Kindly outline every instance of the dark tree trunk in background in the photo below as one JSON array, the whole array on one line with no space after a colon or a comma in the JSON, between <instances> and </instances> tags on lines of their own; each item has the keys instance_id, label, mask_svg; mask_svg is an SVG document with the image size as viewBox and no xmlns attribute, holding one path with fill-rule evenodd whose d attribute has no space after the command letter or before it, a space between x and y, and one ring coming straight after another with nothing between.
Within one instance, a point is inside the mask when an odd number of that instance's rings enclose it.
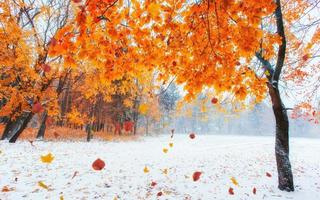
<instances>
[{"instance_id":1,"label":"dark tree trunk in background","mask_svg":"<svg viewBox=\"0 0 320 200\"><path fill-rule=\"evenodd\" d=\"M14 121L8 121L6 125L1 139L4 140L4 139L8 139L10 143L15 143L16 141L23 131L25 129L32 118L33 117L33 113L31 112L27 112L29 113L24 113L20 116Z\"/></svg>"},{"instance_id":2,"label":"dark tree trunk in background","mask_svg":"<svg viewBox=\"0 0 320 200\"><path fill-rule=\"evenodd\" d=\"M46 128L46 122L48 115L48 114L47 110L45 110L42 115L42 117L40 127L37 134L36 138L39 139L43 139L45 134Z\"/></svg>"},{"instance_id":3,"label":"dark tree trunk in background","mask_svg":"<svg viewBox=\"0 0 320 200\"><path fill-rule=\"evenodd\" d=\"M87 124L86 127L87 138L87 142L91 142L90 141L92 137L92 129L91 124Z\"/></svg>"}]
</instances>

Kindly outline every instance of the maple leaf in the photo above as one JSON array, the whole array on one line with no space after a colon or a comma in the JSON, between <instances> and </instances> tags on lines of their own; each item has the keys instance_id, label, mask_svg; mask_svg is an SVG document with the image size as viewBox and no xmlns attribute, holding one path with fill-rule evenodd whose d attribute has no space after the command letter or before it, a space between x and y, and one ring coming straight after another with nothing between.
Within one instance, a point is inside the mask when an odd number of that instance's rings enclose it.
<instances>
[{"instance_id":1,"label":"maple leaf","mask_svg":"<svg viewBox=\"0 0 320 200\"><path fill-rule=\"evenodd\" d=\"M145 174L146 173L149 173L149 170L147 166L145 166L143 170Z\"/></svg>"},{"instance_id":2,"label":"maple leaf","mask_svg":"<svg viewBox=\"0 0 320 200\"><path fill-rule=\"evenodd\" d=\"M171 147L173 147L173 143L171 143L173 142L169 143L169 147L173 148Z\"/></svg>"},{"instance_id":3,"label":"maple leaf","mask_svg":"<svg viewBox=\"0 0 320 200\"><path fill-rule=\"evenodd\" d=\"M272 175L268 172L266 172L266 176L268 177L272 177Z\"/></svg>"},{"instance_id":4,"label":"maple leaf","mask_svg":"<svg viewBox=\"0 0 320 200\"><path fill-rule=\"evenodd\" d=\"M146 104L141 104L139 107L139 112L143 115L145 115L148 111L148 105Z\"/></svg>"},{"instance_id":5,"label":"maple leaf","mask_svg":"<svg viewBox=\"0 0 320 200\"><path fill-rule=\"evenodd\" d=\"M234 178L236 177L231 177L230 179L234 185L239 186L239 185L236 179Z\"/></svg>"},{"instance_id":6,"label":"maple leaf","mask_svg":"<svg viewBox=\"0 0 320 200\"><path fill-rule=\"evenodd\" d=\"M163 152L166 153L168 152L168 149L167 148L163 148Z\"/></svg>"},{"instance_id":7,"label":"maple leaf","mask_svg":"<svg viewBox=\"0 0 320 200\"><path fill-rule=\"evenodd\" d=\"M2 192L9 192L14 190L14 188L9 188L9 186L4 186L1 191Z\"/></svg>"},{"instance_id":8,"label":"maple leaf","mask_svg":"<svg viewBox=\"0 0 320 200\"><path fill-rule=\"evenodd\" d=\"M252 191L254 195L256 195L256 191L257 191L255 187L254 187Z\"/></svg>"},{"instance_id":9,"label":"maple leaf","mask_svg":"<svg viewBox=\"0 0 320 200\"><path fill-rule=\"evenodd\" d=\"M94 170L98 170L98 171L103 169L105 166L105 162L99 158L97 159L92 163L92 167Z\"/></svg>"},{"instance_id":10,"label":"maple leaf","mask_svg":"<svg viewBox=\"0 0 320 200\"><path fill-rule=\"evenodd\" d=\"M230 187L228 191L228 192L230 195L234 195L234 191L232 187Z\"/></svg>"},{"instance_id":11,"label":"maple leaf","mask_svg":"<svg viewBox=\"0 0 320 200\"><path fill-rule=\"evenodd\" d=\"M214 96L211 100L211 103L214 104L218 103L218 99L215 97Z\"/></svg>"},{"instance_id":12,"label":"maple leaf","mask_svg":"<svg viewBox=\"0 0 320 200\"><path fill-rule=\"evenodd\" d=\"M192 177L193 179L193 181L198 181L199 180L202 173L203 172L199 172L198 171L194 172Z\"/></svg>"},{"instance_id":13,"label":"maple leaf","mask_svg":"<svg viewBox=\"0 0 320 200\"><path fill-rule=\"evenodd\" d=\"M195 137L195 133L192 133L189 135L190 139L194 139Z\"/></svg>"},{"instance_id":14,"label":"maple leaf","mask_svg":"<svg viewBox=\"0 0 320 200\"><path fill-rule=\"evenodd\" d=\"M152 181L151 184L152 187L156 186L158 184L156 182Z\"/></svg>"},{"instance_id":15,"label":"maple leaf","mask_svg":"<svg viewBox=\"0 0 320 200\"><path fill-rule=\"evenodd\" d=\"M162 170L162 173L166 175L168 174L168 169L166 168Z\"/></svg>"},{"instance_id":16,"label":"maple leaf","mask_svg":"<svg viewBox=\"0 0 320 200\"><path fill-rule=\"evenodd\" d=\"M50 153L49 153L46 155L41 156L41 161L44 163L50 164L54 159L54 156Z\"/></svg>"},{"instance_id":17,"label":"maple leaf","mask_svg":"<svg viewBox=\"0 0 320 200\"><path fill-rule=\"evenodd\" d=\"M49 190L49 188L44 182L40 181L38 182L38 186L39 186L47 190Z\"/></svg>"}]
</instances>

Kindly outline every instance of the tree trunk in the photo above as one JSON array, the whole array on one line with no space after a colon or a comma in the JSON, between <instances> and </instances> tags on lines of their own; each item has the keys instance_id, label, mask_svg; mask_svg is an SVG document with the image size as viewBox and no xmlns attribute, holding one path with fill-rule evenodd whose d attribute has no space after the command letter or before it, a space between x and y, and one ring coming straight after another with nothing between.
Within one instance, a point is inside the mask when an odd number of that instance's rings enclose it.
<instances>
[{"instance_id":1,"label":"tree trunk","mask_svg":"<svg viewBox=\"0 0 320 200\"><path fill-rule=\"evenodd\" d=\"M91 142L90 141L92 137L92 133L90 132L92 132L92 128L90 123L86 125L87 138L87 142Z\"/></svg>"},{"instance_id":2,"label":"tree trunk","mask_svg":"<svg viewBox=\"0 0 320 200\"><path fill-rule=\"evenodd\" d=\"M38 139L43 139L45 134L46 128L46 122L48 115L48 114L47 110L45 110L42 115L42 117L41 124L36 137Z\"/></svg>"},{"instance_id":3,"label":"tree trunk","mask_svg":"<svg viewBox=\"0 0 320 200\"><path fill-rule=\"evenodd\" d=\"M277 87L269 83L268 86L271 99L273 106L273 110L276 122L276 132L275 149L275 153L277 165L278 177L278 187L280 190L284 190L289 192L294 190L293 178L291 166L289 158L289 123L286 109L281 99L279 91Z\"/></svg>"},{"instance_id":4,"label":"tree trunk","mask_svg":"<svg viewBox=\"0 0 320 200\"><path fill-rule=\"evenodd\" d=\"M31 112L27 112L29 113L24 113L20 116L14 121L9 120L6 126L1 139L4 140L4 139L8 139L10 143L15 143L16 141L23 131L27 126L28 122L29 123L33 116L33 113Z\"/></svg>"}]
</instances>

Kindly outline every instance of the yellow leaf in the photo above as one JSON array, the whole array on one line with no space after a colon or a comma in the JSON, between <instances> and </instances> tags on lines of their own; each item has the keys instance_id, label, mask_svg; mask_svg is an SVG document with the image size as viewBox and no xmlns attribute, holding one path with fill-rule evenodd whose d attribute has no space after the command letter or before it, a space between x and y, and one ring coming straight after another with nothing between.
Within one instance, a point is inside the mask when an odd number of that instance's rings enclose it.
<instances>
[{"instance_id":1,"label":"yellow leaf","mask_svg":"<svg viewBox=\"0 0 320 200\"><path fill-rule=\"evenodd\" d=\"M141 104L139 107L139 112L144 115L145 114L147 113L148 109L148 105L146 104Z\"/></svg>"},{"instance_id":2,"label":"yellow leaf","mask_svg":"<svg viewBox=\"0 0 320 200\"><path fill-rule=\"evenodd\" d=\"M230 179L234 185L239 186L238 182L237 181L234 177L230 177L232 178Z\"/></svg>"},{"instance_id":3,"label":"yellow leaf","mask_svg":"<svg viewBox=\"0 0 320 200\"><path fill-rule=\"evenodd\" d=\"M143 169L144 173L149 173L149 170L147 166L145 166L144 171Z\"/></svg>"},{"instance_id":4,"label":"yellow leaf","mask_svg":"<svg viewBox=\"0 0 320 200\"><path fill-rule=\"evenodd\" d=\"M166 153L168 152L168 149L167 148L163 148L163 152Z\"/></svg>"},{"instance_id":5,"label":"yellow leaf","mask_svg":"<svg viewBox=\"0 0 320 200\"><path fill-rule=\"evenodd\" d=\"M266 69L265 74L266 76L270 76L270 72L267 70Z\"/></svg>"},{"instance_id":6,"label":"yellow leaf","mask_svg":"<svg viewBox=\"0 0 320 200\"><path fill-rule=\"evenodd\" d=\"M50 188L48 186L41 181L40 182L39 180L38 185L43 188L48 190Z\"/></svg>"},{"instance_id":7,"label":"yellow leaf","mask_svg":"<svg viewBox=\"0 0 320 200\"><path fill-rule=\"evenodd\" d=\"M50 153L49 153L46 155L41 156L41 161L44 163L48 163L48 164L52 162L54 158L52 154Z\"/></svg>"},{"instance_id":8,"label":"yellow leaf","mask_svg":"<svg viewBox=\"0 0 320 200\"><path fill-rule=\"evenodd\" d=\"M173 146L173 143L171 143L173 142L169 143L169 145L172 149Z\"/></svg>"},{"instance_id":9,"label":"yellow leaf","mask_svg":"<svg viewBox=\"0 0 320 200\"><path fill-rule=\"evenodd\" d=\"M60 196L60 200L64 200L64 197L62 196Z\"/></svg>"}]
</instances>

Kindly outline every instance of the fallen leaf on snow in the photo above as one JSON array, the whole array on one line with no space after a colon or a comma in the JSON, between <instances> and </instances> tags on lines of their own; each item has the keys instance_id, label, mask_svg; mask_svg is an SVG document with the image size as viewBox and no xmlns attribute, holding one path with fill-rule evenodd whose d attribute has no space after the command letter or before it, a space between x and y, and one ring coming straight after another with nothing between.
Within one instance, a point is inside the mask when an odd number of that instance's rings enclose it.
<instances>
[{"instance_id":1,"label":"fallen leaf on snow","mask_svg":"<svg viewBox=\"0 0 320 200\"><path fill-rule=\"evenodd\" d=\"M52 154L50 153L49 153L46 155L41 156L41 161L44 163L48 163L48 164L52 162L54 158Z\"/></svg>"},{"instance_id":2,"label":"fallen leaf on snow","mask_svg":"<svg viewBox=\"0 0 320 200\"><path fill-rule=\"evenodd\" d=\"M195 134L193 133L192 133L188 136L192 139L196 138L195 137Z\"/></svg>"},{"instance_id":3,"label":"fallen leaf on snow","mask_svg":"<svg viewBox=\"0 0 320 200\"><path fill-rule=\"evenodd\" d=\"M147 166L145 166L143 170L145 174L146 173L149 173L149 170Z\"/></svg>"},{"instance_id":4,"label":"fallen leaf on snow","mask_svg":"<svg viewBox=\"0 0 320 200\"><path fill-rule=\"evenodd\" d=\"M199 172L198 171L194 172L192 178L193 176L193 181L198 181L199 180L202 173L203 172Z\"/></svg>"},{"instance_id":5,"label":"fallen leaf on snow","mask_svg":"<svg viewBox=\"0 0 320 200\"><path fill-rule=\"evenodd\" d=\"M253 194L256 194L256 188L254 186L252 193L253 191Z\"/></svg>"},{"instance_id":6,"label":"fallen leaf on snow","mask_svg":"<svg viewBox=\"0 0 320 200\"><path fill-rule=\"evenodd\" d=\"M234 178L236 177L231 177L231 179L230 179L234 185L239 186L239 185L236 179Z\"/></svg>"},{"instance_id":7,"label":"fallen leaf on snow","mask_svg":"<svg viewBox=\"0 0 320 200\"><path fill-rule=\"evenodd\" d=\"M102 170L105 166L105 162L99 158L95 160L92 164L92 168L95 170Z\"/></svg>"},{"instance_id":8,"label":"fallen leaf on snow","mask_svg":"<svg viewBox=\"0 0 320 200\"><path fill-rule=\"evenodd\" d=\"M163 152L166 153L168 152L168 149L167 148L163 148Z\"/></svg>"},{"instance_id":9,"label":"fallen leaf on snow","mask_svg":"<svg viewBox=\"0 0 320 200\"><path fill-rule=\"evenodd\" d=\"M230 187L228 191L228 192L230 195L234 195L234 191L232 187Z\"/></svg>"},{"instance_id":10,"label":"fallen leaf on snow","mask_svg":"<svg viewBox=\"0 0 320 200\"><path fill-rule=\"evenodd\" d=\"M45 189L49 190L49 188L46 184L41 181L38 182L38 186L39 186Z\"/></svg>"},{"instance_id":11,"label":"fallen leaf on snow","mask_svg":"<svg viewBox=\"0 0 320 200\"><path fill-rule=\"evenodd\" d=\"M266 172L266 176L268 177L272 177L272 175L268 172Z\"/></svg>"},{"instance_id":12,"label":"fallen leaf on snow","mask_svg":"<svg viewBox=\"0 0 320 200\"><path fill-rule=\"evenodd\" d=\"M173 143L169 143L169 145L172 149L173 146Z\"/></svg>"}]
</instances>

